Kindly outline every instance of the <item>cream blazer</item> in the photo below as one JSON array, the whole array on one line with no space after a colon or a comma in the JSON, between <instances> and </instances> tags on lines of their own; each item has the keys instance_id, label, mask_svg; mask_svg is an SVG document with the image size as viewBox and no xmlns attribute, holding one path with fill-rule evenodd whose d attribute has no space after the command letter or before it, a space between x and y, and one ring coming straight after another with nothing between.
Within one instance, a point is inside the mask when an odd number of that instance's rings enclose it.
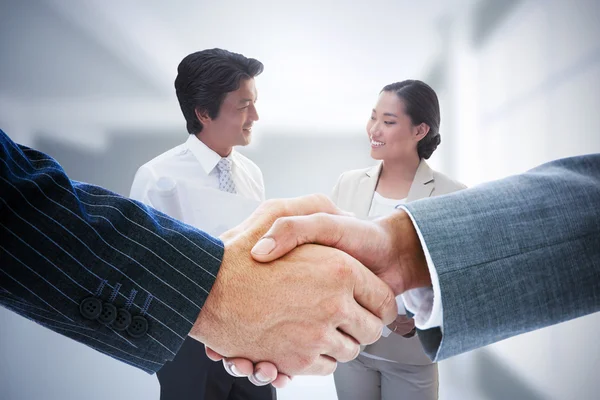
<instances>
[{"instance_id":1,"label":"cream blazer","mask_svg":"<svg viewBox=\"0 0 600 400\"><path fill-rule=\"evenodd\" d=\"M345 172L340 177L333 190L331 197L334 203L343 210L353 212L358 218L367 219L377 183L381 172L382 164L377 165L369 168ZM370 354L390 360L413 365L425 365L431 362L422 349L421 343L416 335L411 338L404 338L393 333L388 337L383 337L373 344L368 346L363 350ZM421 160L406 199L407 203L416 200L451 193L466 188L466 186L438 172L431 169L425 160Z\"/></svg>"}]
</instances>

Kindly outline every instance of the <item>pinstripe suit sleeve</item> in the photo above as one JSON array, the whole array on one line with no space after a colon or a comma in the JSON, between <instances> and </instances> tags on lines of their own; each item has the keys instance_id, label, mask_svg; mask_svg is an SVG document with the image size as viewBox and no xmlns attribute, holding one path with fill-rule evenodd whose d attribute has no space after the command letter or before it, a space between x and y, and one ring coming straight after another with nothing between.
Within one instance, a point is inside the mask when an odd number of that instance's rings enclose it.
<instances>
[{"instance_id":1,"label":"pinstripe suit sleeve","mask_svg":"<svg viewBox=\"0 0 600 400\"><path fill-rule=\"evenodd\" d=\"M50 329L87 345L110 356L151 373L173 358L191 329L211 289L220 266L224 250L221 241L135 201L117 195L102 188L70 180L57 162L45 154L16 144L0 129L0 301L2 305ZM137 339L94 320L85 319L80 312L80 302L90 296L128 310L133 315L143 315L148 322L148 332L142 337Z\"/></svg>"},{"instance_id":2,"label":"pinstripe suit sleeve","mask_svg":"<svg viewBox=\"0 0 600 400\"><path fill-rule=\"evenodd\" d=\"M452 194L406 204L421 232L438 275L443 308L443 335L438 327L418 333L430 358L441 360L513 336L588 314L600 311L600 153L553 161L528 172Z\"/></svg>"}]
</instances>

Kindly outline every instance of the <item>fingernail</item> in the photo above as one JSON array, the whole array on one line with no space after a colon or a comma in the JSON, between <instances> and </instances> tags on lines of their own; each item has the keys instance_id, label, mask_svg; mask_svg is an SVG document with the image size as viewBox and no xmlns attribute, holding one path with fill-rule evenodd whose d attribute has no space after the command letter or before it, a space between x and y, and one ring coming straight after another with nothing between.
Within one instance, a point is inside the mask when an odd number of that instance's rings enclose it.
<instances>
[{"instance_id":1,"label":"fingernail","mask_svg":"<svg viewBox=\"0 0 600 400\"><path fill-rule=\"evenodd\" d=\"M277 389L281 389L288 385L290 383L291 379L290 377L283 375L284 376L279 376L277 380L273 382L273 386L277 388Z\"/></svg>"},{"instance_id":2,"label":"fingernail","mask_svg":"<svg viewBox=\"0 0 600 400\"><path fill-rule=\"evenodd\" d=\"M237 376L239 377L243 377L245 375L240 372L235 365L234 363L231 367L232 372Z\"/></svg>"},{"instance_id":3,"label":"fingernail","mask_svg":"<svg viewBox=\"0 0 600 400\"><path fill-rule=\"evenodd\" d=\"M275 247L276 246L276 242L271 238L263 238L252 248L251 252L258 255L266 255L270 253Z\"/></svg>"},{"instance_id":4,"label":"fingernail","mask_svg":"<svg viewBox=\"0 0 600 400\"><path fill-rule=\"evenodd\" d=\"M237 368L234 363L230 361L225 361L224 364L225 368L229 374L234 376L237 377L242 377L244 376Z\"/></svg>"},{"instance_id":5,"label":"fingernail","mask_svg":"<svg viewBox=\"0 0 600 400\"><path fill-rule=\"evenodd\" d=\"M269 384L272 381L261 371L263 370L258 370L257 372L252 375L248 376L249 379L254 385L261 386Z\"/></svg>"}]
</instances>

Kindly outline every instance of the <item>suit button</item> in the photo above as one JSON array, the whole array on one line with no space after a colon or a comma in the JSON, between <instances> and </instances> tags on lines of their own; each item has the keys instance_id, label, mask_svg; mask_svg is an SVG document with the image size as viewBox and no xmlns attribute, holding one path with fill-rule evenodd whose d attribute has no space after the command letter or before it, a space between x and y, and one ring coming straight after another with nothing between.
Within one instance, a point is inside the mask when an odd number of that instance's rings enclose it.
<instances>
[{"instance_id":1,"label":"suit button","mask_svg":"<svg viewBox=\"0 0 600 400\"><path fill-rule=\"evenodd\" d=\"M103 324L108 325L110 324L116 319L117 315L117 309L113 304L107 303L103 303L102 311L101 312L97 320Z\"/></svg>"},{"instance_id":2,"label":"suit button","mask_svg":"<svg viewBox=\"0 0 600 400\"><path fill-rule=\"evenodd\" d=\"M122 308L121 308L119 309L118 309L116 317L112 324L113 328L118 331L122 331L126 329L130 324L132 319L131 315L126 309Z\"/></svg>"},{"instance_id":3,"label":"suit button","mask_svg":"<svg viewBox=\"0 0 600 400\"><path fill-rule=\"evenodd\" d=\"M101 313L102 309L102 303L98 298L90 297L83 300L80 304L80 312L84 318L92 320L96 320Z\"/></svg>"},{"instance_id":4,"label":"suit button","mask_svg":"<svg viewBox=\"0 0 600 400\"><path fill-rule=\"evenodd\" d=\"M127 329L127 331L131 337L136 338L140 338L144 336L148 330L148 322L146 318L142 316L138 315L133 317L131 323Z\"/></svg>"}]
</instances>

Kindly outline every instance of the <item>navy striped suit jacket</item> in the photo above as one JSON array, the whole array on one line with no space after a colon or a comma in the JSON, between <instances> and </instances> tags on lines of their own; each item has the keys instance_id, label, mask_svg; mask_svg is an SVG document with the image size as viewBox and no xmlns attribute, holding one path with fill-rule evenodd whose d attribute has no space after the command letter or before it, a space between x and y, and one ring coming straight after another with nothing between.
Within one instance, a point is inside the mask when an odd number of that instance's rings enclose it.
<instances>
[{"instance_id":1,"label":"navy striped suit jacket","mask_svg":"<svg viewBox=\"0 0 600 400\"><path fill-rule=\"evenodd\" d=\"M44 153L16 144L0 129L0 304L52 330L89 346L112 357L151 373L160 369L165 362L173 358L191 329L211 289L220 266L224 251L221 241L140 203L95 186L70 180L57 162ZM129 312L131 316L142 315L147 322L147 332L141 337L133 337L126 331L85 318L80 310L81 301L94 298Z\"/></svg>"}]
</instances>

